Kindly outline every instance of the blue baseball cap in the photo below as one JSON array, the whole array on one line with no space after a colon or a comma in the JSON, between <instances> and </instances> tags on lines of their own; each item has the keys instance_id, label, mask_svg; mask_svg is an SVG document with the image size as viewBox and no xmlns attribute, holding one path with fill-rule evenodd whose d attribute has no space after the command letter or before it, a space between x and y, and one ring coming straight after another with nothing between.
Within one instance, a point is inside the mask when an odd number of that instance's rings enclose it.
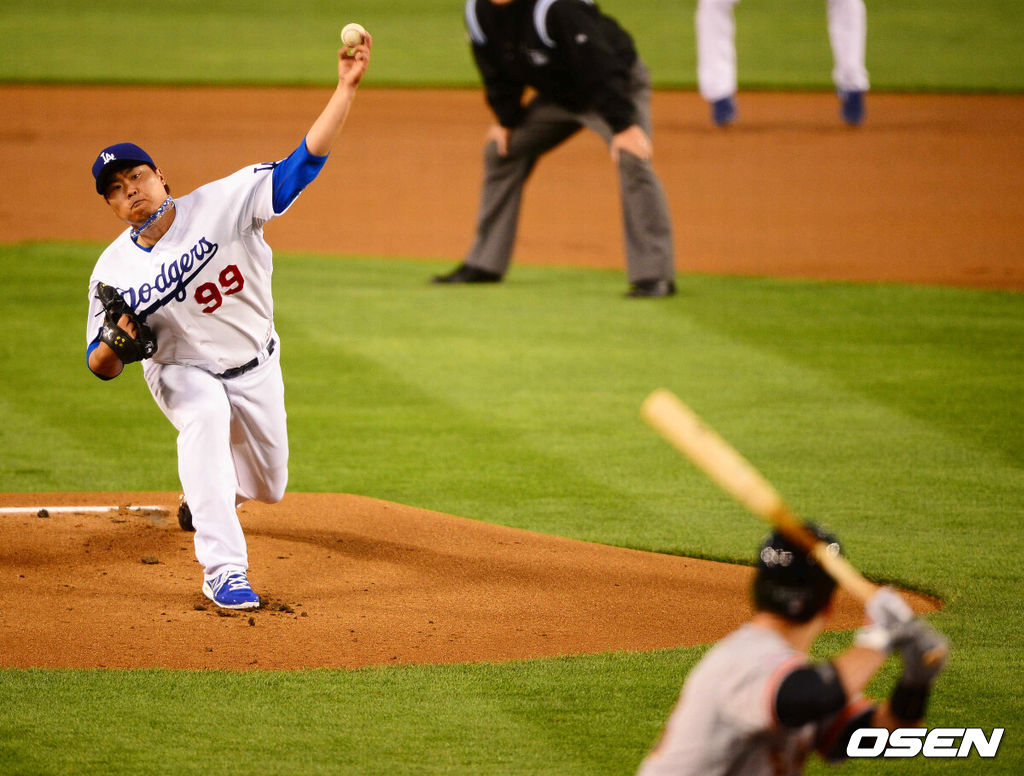
<instances>
[{"instance_id":1,"label":"blue baseball cap","mask_svg":"<svg viewBox=\"0 0 1024 776\"><path fill-rule=\"evenodd\" d=\"M92 167L92 172L96 185L96 189L99 194L104 194L110 173L119 169L123 169L131 164L146 164L155 169L157 168L151 157L141 148L133 143L124 142L109 146L101 151L97 157Z\"/></svg>"}]
</instances>

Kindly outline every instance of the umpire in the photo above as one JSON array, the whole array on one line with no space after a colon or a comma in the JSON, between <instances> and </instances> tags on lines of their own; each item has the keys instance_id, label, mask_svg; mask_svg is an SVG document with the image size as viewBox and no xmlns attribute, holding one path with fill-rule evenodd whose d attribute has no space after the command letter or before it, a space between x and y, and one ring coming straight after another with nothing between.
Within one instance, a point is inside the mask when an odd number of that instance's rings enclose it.
<instances>
[{"instance_id":1,"label":"umpire","mask_svg":"<svg viewBox=\"0 0 1024 776\"><path fill-rule=\"evenodd\" d=\"M538 158L586 126L607 142L619 173L630 297L664 297L675 293L672 236L666 197L651 165L650 73L638 56L630 36L615 20L602 14L592 0L466 0L465 16L474 58L483 79L487 101L497 120L487 131L484 183L474 242L463 264L448 274L434 277L434 283L500 282L508 267L513 250L523 187ZM524 104L527 86L536 94Z\"/></svg>"}]
</instances>

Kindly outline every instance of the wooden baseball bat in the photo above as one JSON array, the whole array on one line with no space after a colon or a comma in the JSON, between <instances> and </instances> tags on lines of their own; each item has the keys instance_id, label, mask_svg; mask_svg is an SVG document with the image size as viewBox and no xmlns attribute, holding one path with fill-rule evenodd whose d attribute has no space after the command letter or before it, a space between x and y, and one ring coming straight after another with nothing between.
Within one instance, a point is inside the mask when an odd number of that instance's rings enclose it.
<instances>
[{"instance_id":1,"label":"wooden baseball bat","mask_svg":"<svg viewBox=\"0 0 1024 776\"><path fill-rule=\"evenodd\" d=\"M643 419L725 491L755 515L765 520L808 552L837 583L862 601L867 602L878 588L864 577L842 556L829 550L829 546L806 527L801 519L792 512L774 488L749 462L670 391L660 388L649 395L642 404L641 413Z\"/></svg>"}]
</instances>

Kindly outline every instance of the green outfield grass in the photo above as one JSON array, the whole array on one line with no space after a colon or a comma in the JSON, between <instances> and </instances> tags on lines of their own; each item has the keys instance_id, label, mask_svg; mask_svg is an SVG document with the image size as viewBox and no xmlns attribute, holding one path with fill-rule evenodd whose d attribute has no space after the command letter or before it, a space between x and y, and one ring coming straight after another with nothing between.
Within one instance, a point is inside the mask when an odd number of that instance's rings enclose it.
<instances>
[{"instance_id":1,"label":"green outfield grass","mask_svg":"<svg viewBox=\"0 0 1024 776\"><path fill-rule=\"evenodd\" d=\"M680 277L680 294L672 300L624 300L622 272L515 266L504 285L478 288L436 288L425 280L444 263L278 255L274 277L292 444L291 489L359 493L547 533L636 548L748 562L763 527L710 485L638 419L639 402L656 386L672 388L760 467L799 512L829 524L845 539L851 559L871 577L936 593L948 603L932 620L953 639L953 659L933 699L929 725L1008 727L997 761L914 763L914 772L1021 773L1022 582L1024 483L1024 296L1008 292L710 276ZM631 774L656 735L699 649L468 666L284 673L0 671L0 774L206 773L235 768L243 749L250 773ZM110 384L94 379L84 367L86 281L100 247L61 243L1 247L0 266L5 287L0 344L0 490L177 490L173 430L152 403L136 365ZM208 720L233 707L244 739ZM873 762L845 766L851 774L907 772ZM822 639L823 653L847 644L850 634ZM886 693L896 675L891 667L872 688Z\"/></svg>"},{"instance_id":2,"label":"green outfield grass","mask_svg":"<svg viewBox=\"0 0 1024 776\"><path fill-rule=\"evenodd\" d=\"M1008 728L997 761L847 764L842 773L1024 773L1022 591L1024 487L1024 298L1019 294L921 287L684 276L675 300L624 301L622 273L515 266L506 284L492 288L436 288L425 278L450 263L279 256L275 279L292 445L291 489L359 493L541 532L649 550L748 562L763 528L694 471L638 420L639 403L660 385L678 392L760 467L798 511L833 526L867 575L941 595L948 605L931 619L954 642L953 658L933 698L928 725ZM302 672L0 671L0 774L338 774L631 774L656 736L700 648L483 665ZM327 84L341 24L357 19L377 35L371 85L476 86L458 0L180 2L115 6L95 0L0 1L0 82ZM100 246L57 243L0 246L0 326L0 490L177 490L174 433L151 400L136 367L110 384L95 380L84 367L86 282ZM1002 0L903 0L869 4L868 65L875 90L1020 91L1024 88L1024 4ZM824 0L744 0L737 8L740 88L831 89ZM607 0L600 5L630 28L660 87L694 87L693 1ZM849 643L850 634L828 634L817 647L825 655ZM887 693L897 670L890 664L871 691Z\"/></svg>"},{"instance_id":3,"label":"green outfield grass","mask_svg":"<svg viewBox=\"0 0 1024 776\"><path fill-rule=\"evenodd\" d=\"M172 3L115 5L99 0L50 0L34 3L0 0L0 81L305 84L330 82L331 72L326 53L339 45L338 34L343 23L356 18L377 36L370 84L464 86L479 83L466 46L461 0L359 0L344 4L315 0L250 0L240 3L217 0L182 0ZM1024 4L1000 0L903 0L889 3L868 3L869 34L867 60L874 88L886 90L951 90L1020 91L1024 86ZM831 58L826 31L825 0L745 0L736 8L740 88L830 89ZM695 81L693 0L605 0L600 6L631 30L658 86L693 88Z\"/></svg>"}]
</instances>

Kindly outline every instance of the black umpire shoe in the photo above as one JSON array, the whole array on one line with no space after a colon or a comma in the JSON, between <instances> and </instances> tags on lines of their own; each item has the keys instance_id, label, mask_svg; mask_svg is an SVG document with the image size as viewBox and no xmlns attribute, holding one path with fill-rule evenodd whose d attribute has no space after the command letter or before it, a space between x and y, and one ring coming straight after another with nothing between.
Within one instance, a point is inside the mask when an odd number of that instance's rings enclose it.
<instances>
[{"instance_id":1,"label":"black umpire shoe","mask_svg":"<svg viewBox=\"0 0 1024 776\"><path fill-rule=\"evenodd\" d=\"M179 501L179 507L177 513L177 517L180 527L183 531L192 532L196 531L193 524L192 514L190 508L182 495Z\"/></svg>"},{"instance_id":2,"label":"black umpire shoe","mask_svg":"<svg viewBox=\"0 0 1024 776\"><path fill-rule=\"evenodd\" d=\"M671 296L676 293L676 287L674 282L670 280L658 279L652 280L644 280L635 282L626 294L627 298L658 298Z\"/></svg>"},{"instance_id":3,"label":"black umpire shoe","mask_svg":"<svg viewBox=\"0 0 1024 776\"><path fill-rule=\"evenodd\" d=\"M432 278L432 282L436 284L475 283L495 283L501 281L502 275L486 270L470 266L464 263L447 274L437 275Z\"/></svg>"}]
</instances>

